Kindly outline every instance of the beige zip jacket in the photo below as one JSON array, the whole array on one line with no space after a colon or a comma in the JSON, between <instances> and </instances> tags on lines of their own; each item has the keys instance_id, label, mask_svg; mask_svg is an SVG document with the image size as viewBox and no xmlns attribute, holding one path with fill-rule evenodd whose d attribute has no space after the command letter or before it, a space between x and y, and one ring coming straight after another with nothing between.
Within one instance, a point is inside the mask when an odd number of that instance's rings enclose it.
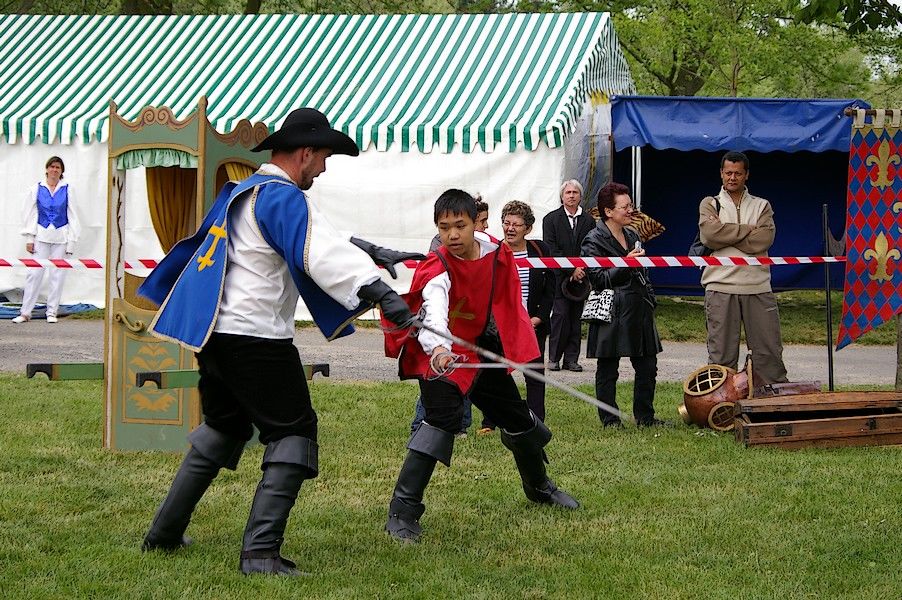
<instances>
[{"instance_id":1,"label":"beige zip jacket","mask_svg":"<svg viewBox=\"0 0 902 600\"><path fill-rule=\"evenodd\" d=\"M744 190L741 202L737 206L725 190L721 189L719 196L721 208L718 216L712 196L703 199L699 207L699 228L701 241L714 251L713 256L766 256L775 238L775 227L772 208L768 200L749 194L748 189ZM769 266L731 266L727 267L705 267L700 281L706 290L737 294L757 294L771 291ZM712 221L711 216L717 217Z\"/></svg>"}]
</instances>

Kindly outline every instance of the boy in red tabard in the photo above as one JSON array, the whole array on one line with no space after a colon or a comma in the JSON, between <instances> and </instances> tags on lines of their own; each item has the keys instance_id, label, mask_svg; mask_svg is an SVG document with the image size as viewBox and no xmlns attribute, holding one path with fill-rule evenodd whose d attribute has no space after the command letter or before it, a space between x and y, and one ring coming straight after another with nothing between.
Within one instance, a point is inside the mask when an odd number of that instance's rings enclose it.
<instances>
[{"instance_id":1,"label":"boy in red tabard","mask_svg":"<svg viewBox=\"0 0 902 600\"><path fill-rule=\"evenodd\" d=\"M445 338L422 328L416 337L407 337L407 331L386 333L386 355L399 358L399 374L402 379L418 379L426 417L408 441L408 451L391 499L386 531L402 541L417 541L422 531L419 520L424 512L423 495L437 461L449 466L456 432L459 428L466 394L492 422L500 426L502 443L513 453L528 500L574 509L580 505L567 493L557 488L546 474L544 446L551 440L551 432L527 407L509 371L502 369L457 369L441 375L457 355L460 362L477 363L481 360L475 353L450 342ZM443 193L435 203L434 218L442 245L418 265L406 302L425 324L436 331L451 333L522 364L540 357L533 327L522 303L518 275L511 250L484 233L475 233L476 205L471 195L453 188Z\"/></svg>"}]
</instances>

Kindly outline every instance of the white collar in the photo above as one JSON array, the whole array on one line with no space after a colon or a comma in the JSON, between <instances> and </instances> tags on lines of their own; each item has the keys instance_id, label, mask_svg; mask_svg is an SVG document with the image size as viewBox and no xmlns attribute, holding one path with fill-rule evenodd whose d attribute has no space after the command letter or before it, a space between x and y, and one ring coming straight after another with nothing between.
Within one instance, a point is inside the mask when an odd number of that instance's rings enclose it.
<instances>
[{"instance_id":1,"label":"white collar","mask_svg":"<svg viewBox=\"0 0 902 600\"><path fill-rule=\"evenodd\" d=\"M58 190L68 185L68 182L64 181L65 180L60 180L55 189L56 190ZM50 189L46 182L47 181L41 180L43 181L39 181L38 185L44 187L49 190Z\"/></svg>"},{"instance_id":2,"label":"white collar","mask_svg":"<svg viewBox=\"0 0 902 600\"><path fill-rule=\"evenodd\" d=\"M256 172L263 175L277 176L288 180L293 182L293 180L283 169L272 163L263 163Z\"/></svg>"},{"instance_id":3,"label":"white collar","mask_svg":"<svg viewBox=\"0 0 902 600\"><path fill-rule=\"evenodd\" d=\"M583 211L583 209L581 205L577 206L577 211L573 214L569 213L565 206L562 205L565 215L569 218L575 218L581 215Z\"/></svg>"}]
</instances>

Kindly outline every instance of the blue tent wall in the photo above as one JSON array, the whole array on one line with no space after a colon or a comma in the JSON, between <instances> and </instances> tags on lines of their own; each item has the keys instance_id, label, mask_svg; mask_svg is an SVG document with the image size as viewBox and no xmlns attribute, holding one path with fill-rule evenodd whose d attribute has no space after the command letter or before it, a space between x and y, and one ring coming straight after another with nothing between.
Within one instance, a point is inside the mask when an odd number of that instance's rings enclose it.
<instances>
[{"instance_id":1,"label":"blue tent wall","mask_svg":"<svg viewBox=\"0 0 902 600\"><path fill-rule=\"evenodd\" d=\"M770 253L774 256L820 256L824 252L821 225L822 204L828 203L831 232L839 239L845 227L848 152L831 151L816 153L804 152L748 152L751 167L748 187L751 193L768 199L774 208L777 236ZM649 255L685 255L697 231L697 208L702 198L720 190L719 162L723 152L660 150L645 145L642 149L642 210L663 224L668 230L645 246ZM663 294L700 295L703 291L699 284L700 270L693 268L651 268L651 276L657 292ZM803 266L777 266L772 268L772 283L775 290L798 289L823 289L823 265ZM631 148L614 153L613 176L615 181L627 183L631 181ZM831 286L841 290L844 270L842 263L831 266Z\"/></svg>"}]
</instances>

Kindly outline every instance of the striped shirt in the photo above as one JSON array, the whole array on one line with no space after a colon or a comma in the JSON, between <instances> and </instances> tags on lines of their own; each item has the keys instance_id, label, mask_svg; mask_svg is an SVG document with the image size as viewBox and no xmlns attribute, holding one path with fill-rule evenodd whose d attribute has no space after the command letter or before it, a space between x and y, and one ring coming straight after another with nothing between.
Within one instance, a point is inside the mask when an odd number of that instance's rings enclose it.
<instances>
[{"instance_id":1,"label":"striped shirt","mask_svg":"<svg viewBox=\"0 0 902 600\"><path fill-rule=\"evenodd\" d=\"M527 307L530 267L522 267L518 266L517 270L520 281L521 295L522 302L524 307ZM513 252L514 259L527 258L528 254L527 250Z\"/></svg>"}]
</instances>

